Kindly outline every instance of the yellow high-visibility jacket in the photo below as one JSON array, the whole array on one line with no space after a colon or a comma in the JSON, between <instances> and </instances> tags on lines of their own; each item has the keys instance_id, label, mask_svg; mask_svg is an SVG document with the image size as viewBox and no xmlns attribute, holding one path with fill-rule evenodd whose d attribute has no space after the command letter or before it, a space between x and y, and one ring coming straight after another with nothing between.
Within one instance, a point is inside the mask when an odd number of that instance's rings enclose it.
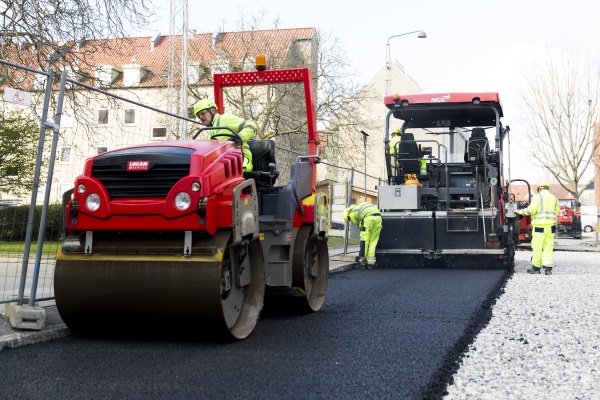
<instances>
[{"instance_id":1,"label":"yellow high-visibility jacket","mask_svg":"<svg viewBox=\"0 0 600 400\"><path fill-rule=\"evenodd\" d=\"M541 227L552 226L556 224L560 207L558 199L547 190L542 189L539 194L534 196L529 206L525 209L521 210L521 215L532 215L531 225L535 227Z\"/></svg>"}]
</instances>

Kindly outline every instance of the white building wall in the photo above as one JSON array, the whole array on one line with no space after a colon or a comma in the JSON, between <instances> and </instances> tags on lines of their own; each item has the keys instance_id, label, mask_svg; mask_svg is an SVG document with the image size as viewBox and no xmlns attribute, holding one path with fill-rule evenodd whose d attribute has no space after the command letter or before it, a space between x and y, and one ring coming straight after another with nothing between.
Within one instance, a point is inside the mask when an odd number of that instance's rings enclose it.
<instances>
[{"instance_id":1,"label":"white building wall","mask_svg":"<svg viewBox=\"0 0 600 400\"><path fill-rule=\"evenodd\" d=\"M372 96L374 100L369 103L362 109L368 118L374 121L373 125L361 128L368 134L367 143L366 172L367 176L366 185L368 194L376 194L376 187L387 179L387 175L385 163L385 123L388 110L383 103L386 90L386 84L388 77L385 65L365 86L364 91ZM393 62L391 73L391 81L392 93L405 94L414 94L422 92L421 88ZM360 191L364 191L365 183L364 170L365 172L364 149L356 149L354 158L339 161L339 166L348 167L354 166L355 170L354 179L354 189ZM349 179L349 171L337 169L335 175L329 174L328 178L333 179L339 182ZM401 128L401 123L395 120L391 129ZM352 134L351 132L341 132L340 139ZM343 145L344 140L338 140L335 146Z\"/></svg>"}]
</instances>

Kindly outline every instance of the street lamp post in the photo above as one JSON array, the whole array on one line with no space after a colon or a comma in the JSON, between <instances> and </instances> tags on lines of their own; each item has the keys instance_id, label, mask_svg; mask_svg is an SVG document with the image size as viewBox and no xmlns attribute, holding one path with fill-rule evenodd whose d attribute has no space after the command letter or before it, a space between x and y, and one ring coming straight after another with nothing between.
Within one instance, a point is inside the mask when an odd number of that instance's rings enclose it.
<instances>
[{"instance_id":1,"label":"street lamp post","mask_svg":"<svg viewBox=\"0 0 600 400\"><path fill-rule=\"evenodd\" d=\"M386 48L386 66L387 70L386 89L386 96L391 92L391 66L390 41L391 39L396 37L403 36L416 33L418 34L418 38L426 38L427 34L421 30L417 30L419 31L414 31L396 35L390 36L387 41Z\"/></svg>"},{"instance_id":2,"label":"street lamp post","mask_svg":"<svg viewBox=\"0 0 600 400\"><path fill-rule=\"evenodd\" d=\"M367 139L369 135L369 134L362 130L361 129L362 136L363 134L364 150L364 191L365 189L364 196L364 200L366 203L367 199Z\"/></svg>"}]
</instances>

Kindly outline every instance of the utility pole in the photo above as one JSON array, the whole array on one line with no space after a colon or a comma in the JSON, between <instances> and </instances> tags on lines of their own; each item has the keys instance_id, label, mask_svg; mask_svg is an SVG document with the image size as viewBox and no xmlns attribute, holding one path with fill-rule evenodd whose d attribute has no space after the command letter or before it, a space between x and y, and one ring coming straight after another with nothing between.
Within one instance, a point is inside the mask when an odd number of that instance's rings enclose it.
<instances>
[{"instance_id":1,"label":"utility pole","mask_svg":"<svg viewBox=\"0 0 600 400\"><path fill-rule=\"evenodd\" d=\"M369 134L362 130L359 132L361 132L363 136L364 146L364 200L366 203L367 199L367 139L369 135Z\"/></svg>"},{"instance_id":2,"label":"utility pole","mask_svg":"<svg viewBox=\"0 0 600 400\"><path fill-rule=\"evenodd\" d=\"M427 38L427 33L421 30L399 34L390 36L387 41L386 48L386 67L387 71L386 84L386 95L390 94L391 90L391 84L392 80L391 75L392 62L391 62L390 39L411 34L417 33L419 38Z\"/></svg>"}]
</instances>

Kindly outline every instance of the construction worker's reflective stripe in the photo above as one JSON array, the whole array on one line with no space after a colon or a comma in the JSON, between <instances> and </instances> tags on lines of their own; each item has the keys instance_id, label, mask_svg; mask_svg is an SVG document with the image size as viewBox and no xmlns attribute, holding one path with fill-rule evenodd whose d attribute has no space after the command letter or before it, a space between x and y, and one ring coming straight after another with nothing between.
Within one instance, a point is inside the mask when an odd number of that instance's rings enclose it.
<instances>
[{"instance_id":1,"label":"construction worker's reflective stripe","mask_svg":"<svg viewBox=\"0 0 600 400\"><path fill-rule=\"evenodd\" d=\"M257 132L257 128L253 125L251 120L242 120L242 122L238 124L237 128L237 132L238 134L244 129L248 128L252 130L253 134L253 135ZM218 114L217 118L212 121L214 122L210 125L212 126L221 126L221 117L224 115ZM211 136L217 133L219 132L217 131L211 131ZM230 133L229 129L227 132Z\"/></svg>"},{"instance_id":2,"label":"construction worker's reflective stripe","mask_svg":"<svg viewBox=\"0 0 600 400\"><path fill-rule=\"evenodd\" d=\"M543 193L540 193L540 205L538 211L532 218L531 224L534 225L543 226L541 225L547 226L556 223L557 215L555 211L557 204L558 200L555 198L552 199L551 204L549 204L549 198L547 198L545 203Z\"/></svg>"},{"instance_id":3,"label":"construction worker's reflective stripe","mask_svg":"<svg viewBox=\"0 0 600 400\"><path fill-rule=\"evenodd\" d=\"M361 221L365 218L362 216L363 212L372 207L374 207L373 205L364 203L358 208L357 213L358 211L358 220Z\"/></svg>"},{"instance_id":4,"label":"construction worker's reflective stripe","mask_svg":"<svg viewBox=\"0 0 600 400\"><path fill-rule=\"evenodd\" d=\"M363 225L364 218L380 212L378 208L372 204L368 203L359 203L349 212L356 212L357 214L357 219L359 223L360 226L358 228L360 229ZM370 209L372 212L366 215L362 214L368 212ZM355 207L358 206L358 208Z\"/></svg>"},{"instance_id":5,"label":"construction worker's reflective stripe","mask_svg":"<svg viewBox=\"0 0 600 400\"><path fill-rule=\"evenodd\" d=\"M238 132L245 128L250 128L255 134L257 130L252 124L248 124L248 120L243 120L243 122L239 124L238 128Z\"/></svg>"}]
</instances>

